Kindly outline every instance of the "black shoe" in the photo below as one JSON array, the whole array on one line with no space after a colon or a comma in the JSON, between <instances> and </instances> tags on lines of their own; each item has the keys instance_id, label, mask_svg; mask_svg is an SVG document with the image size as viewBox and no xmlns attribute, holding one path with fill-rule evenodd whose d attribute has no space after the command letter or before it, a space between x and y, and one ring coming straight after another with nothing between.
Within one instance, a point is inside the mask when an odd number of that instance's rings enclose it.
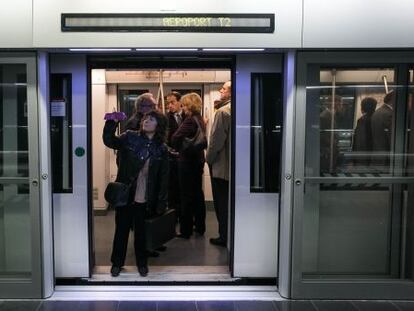
<instances>
[{"instance_id":1,"label":"black shoe","mask_svg":"<svg viewBox=\"0 0 414 311\"><path fill-rule=\"evenodd\" d=\"M156 251L161 251L162 252L166 251L167 247L163 245L161 246L157 248L156 247Z\"/></svg>"},{"instance_id":2,"label":"black shoe","mask_svg":"<svg viewBox=\"0 0 414 311\"><path fill-rule=\"evenodd\" d=\"M190 235L179 234L175 236L178 238L187 239L187 240L190 239Z\"/></svg>"},{"instance_id":3,"label":"black shoe","mask_svg":"<svg viewBox=\"0 0 414 311\"><path fill-rule=\"evenodd\" d=\"M227 247L227 243L221 238L219 237L217 238L210 238L210 240L209 240L211 244L218 246Z\"/></svg>"},{"instance_id":4,"label":"black shoe","mask_svg":"<svg viewBox=\"0 0 414 311\"><path fill-rule=\"evenodd\" d=\"M148 268L145 264L145 266L138 266L138 271L141 277L146 277L148 273Z\"/></svg>"},{"instance_id":5,"label":"black shoe","mask_svg":"<svg viewBox=\"0 0 414 311\"><path fill-rule=\"evenodd\" d=\"M111 271L110 272L112 277L118 277L121 271L121 267L116 266L112 266L111 269Z\"/></svg>"}]
</instances>

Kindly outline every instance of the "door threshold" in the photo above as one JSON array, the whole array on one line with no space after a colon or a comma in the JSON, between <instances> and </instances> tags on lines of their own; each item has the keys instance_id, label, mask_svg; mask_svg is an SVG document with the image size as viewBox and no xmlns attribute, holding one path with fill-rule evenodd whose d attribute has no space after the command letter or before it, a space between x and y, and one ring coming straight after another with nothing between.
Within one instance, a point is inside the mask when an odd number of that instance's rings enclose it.
<instances>
[{"instance_id":1,"label":"door threshold","mask_svg":"<svg viewBox=\"0 0 414 311\"><path fill-rule=\"evenodd\" d=\"M197 301L212 300L216 301L229 300L240 301L259 300L266 301L285 300L279 294L277 286L246 286L242 285L236 286L155 286L117 286L109 285L107 286L56 286L53 295L46 300L90 300L123 301L127 300L142 301Z\"/></svg>"},{"instance_id":2,"label":"door threshold","mask_svg":"<svg viewBox=\"0 0 414 311\"><path fill-rule=\"evenodd\" d=\"M136 266L125 266L118 277L112 277L110 274L110 266L99 266L94 269L92 277L83 280L91 283L98 282L157 282L165 282L169 283L180 282L233 282L241 279L231 277L227 266L149 266L149 272L147 277L141 277L138 273Z\"/></svg>"}]
</instances>

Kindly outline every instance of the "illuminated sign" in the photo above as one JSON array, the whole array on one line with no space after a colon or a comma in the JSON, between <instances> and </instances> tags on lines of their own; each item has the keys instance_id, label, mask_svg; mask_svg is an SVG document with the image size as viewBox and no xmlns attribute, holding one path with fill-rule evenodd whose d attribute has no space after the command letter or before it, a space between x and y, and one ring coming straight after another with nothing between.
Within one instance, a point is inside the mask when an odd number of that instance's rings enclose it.
<instances>
[{"instance_id":1,"label":"illuminated sign","mask_svg":"<svg viewBox=\"0 0 414 311\"><path fill-rule=\"evenodd\" d=\"M222 33L273 33L275 27L274 14L88 14L65 13L61 15L61 29L65 32L110 32L114 31L125 32L199 32Z\"/></svg>"}]
</instances>

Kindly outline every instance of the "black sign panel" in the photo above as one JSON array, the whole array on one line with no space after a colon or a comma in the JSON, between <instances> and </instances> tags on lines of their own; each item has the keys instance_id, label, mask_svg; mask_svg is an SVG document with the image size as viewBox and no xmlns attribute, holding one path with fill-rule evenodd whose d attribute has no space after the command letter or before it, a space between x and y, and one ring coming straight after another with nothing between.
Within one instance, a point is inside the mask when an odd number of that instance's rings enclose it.
<instances>
[{"instance_id":1,"label":"black sign panel","mask_svg":"<svg viewBox=\"0 0 414 311\"><path fill-rule=\"evenodd\" d=\"M275 19L274 14L89 14L63 13L61 16L61 28L63 32L167 32L197 32L220 33L273 33L275 26Z\"/></svg>"}]
</instances>

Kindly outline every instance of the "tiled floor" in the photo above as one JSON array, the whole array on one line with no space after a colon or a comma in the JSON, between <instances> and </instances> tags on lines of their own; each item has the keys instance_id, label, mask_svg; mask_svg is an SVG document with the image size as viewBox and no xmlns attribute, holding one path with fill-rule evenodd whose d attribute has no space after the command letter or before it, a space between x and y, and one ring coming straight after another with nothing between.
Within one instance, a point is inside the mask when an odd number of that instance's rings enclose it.
<instances>
[{"instance_id":1,"label":"tiled floor","mask_svg":"<svg viewBox=\"0 0 414 311\"><path fill-rule=\"evenodd\" d=\"M127 301L0 301L0 310L3 311L105 311L343 311L405 311L414 310L414 301L407 302L401 301L219 301L199 301L195 302L181 301L168 302L168 301L153 302L139 301L141 302Z\"/></svg>"}]
</instances>

